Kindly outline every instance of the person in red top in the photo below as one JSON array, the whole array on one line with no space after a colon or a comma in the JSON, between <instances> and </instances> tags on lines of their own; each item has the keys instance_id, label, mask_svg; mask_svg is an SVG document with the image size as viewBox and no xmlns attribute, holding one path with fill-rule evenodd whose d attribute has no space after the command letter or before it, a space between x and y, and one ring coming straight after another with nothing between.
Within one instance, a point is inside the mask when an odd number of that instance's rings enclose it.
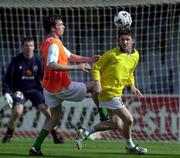
<instances>
[{"instance_id":1,"label":"person in red top","mask_svg":"<svg viewBox=\"0 0 180 158\"><path fill-rule=\"evenodd\" d=\"M59 38L63 35L65 27L62 20L60 16L52 15L44 20L44 28L47 34L47 36L41 45L41 49L44 62L44 67L43 86L44 90L43 91L45 99L46 104L50 107L51 115L50 119L46 122L45 122L44 126L36 140L33 146L30 148L29 153L30 156L41 156L43 155L41 151L41 145L51 129L56 126L60 118L60 115L62 111L62 103L64 100L73 101L80 101L84 99L87 92L92 92L94 84L92 82L87 84L80 82L75 82L70 79L68 72L71 71L84 71L86 72L91 69L91 66L87 63L96 61L100 57L97 55L90 57L85 57L78 55L73 54L64 46ZM69 61L74 62L78 62L81 64L71 65L68 64Z\"/></svg>"}]
</instances>

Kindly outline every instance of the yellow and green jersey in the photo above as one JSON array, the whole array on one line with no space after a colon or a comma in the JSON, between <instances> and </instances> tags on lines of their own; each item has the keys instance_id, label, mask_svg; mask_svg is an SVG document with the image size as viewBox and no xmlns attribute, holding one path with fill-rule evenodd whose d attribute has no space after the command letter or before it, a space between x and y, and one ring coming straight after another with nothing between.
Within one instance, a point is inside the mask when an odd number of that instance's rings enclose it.
<instances>
[{"instance_id":1,"label":"yellow and green jersey","mask_svg":"<svg viewBox=\"0 0 180 158\"><path fill-rule=\"evenodd\" d=\"M98 98L101 100L109 100L116 96L122 96L123 87L135 84L134 74L133 74L139 60L139 55L138 51L134 50L134 52L130 54L126 55L128 54L121 52L120 48L118 47L117 47L113 49L108 51L100 57L100 58L93 66L93 79L95 80L99 80L101 81L102 91Z\"/></svg>"}]
</instances>

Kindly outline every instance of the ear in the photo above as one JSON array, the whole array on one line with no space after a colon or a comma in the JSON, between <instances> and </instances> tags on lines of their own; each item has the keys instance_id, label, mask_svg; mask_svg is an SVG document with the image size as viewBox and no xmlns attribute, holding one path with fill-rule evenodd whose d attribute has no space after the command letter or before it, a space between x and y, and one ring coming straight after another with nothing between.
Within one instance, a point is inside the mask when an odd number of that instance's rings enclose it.
<instances>
[{"instance_id":1,"label":"ear","mask_svg":"<svg viewBox=\"0 0 180 158\"><path fill-rule=\"evenodd\" d=\"M52 33L53 32L55 31L55 27L53 25L51 28Z\"/></svg>"},{"instance_id":2,"label":"ear","mask_svg":"<svg viewBox=\"0 0 180 158\"><path fill-rule=\"evenodd\" d=\"M132 40L132 44L134 44L134 37Z\"/></svg>"}]
</instances>

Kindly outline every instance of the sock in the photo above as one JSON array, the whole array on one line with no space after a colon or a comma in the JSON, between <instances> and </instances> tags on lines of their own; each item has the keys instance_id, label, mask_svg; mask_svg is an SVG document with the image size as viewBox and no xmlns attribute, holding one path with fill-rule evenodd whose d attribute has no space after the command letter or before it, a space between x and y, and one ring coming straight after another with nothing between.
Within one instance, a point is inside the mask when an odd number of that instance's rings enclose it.
<instances>
[{"instance_id":1,"label":"sock","mask_svg":"<svg viewBox=\"0 0 180 158\"><path fill-rule=\"evenodd\" d=\"M88 136L95 132L95 131L94 127L90 127L92 128L85 128L86 133L87 131L87 136Z\"/></svg>"},{"instance_id":2,"label":"sock","mask_svg":"<svg viewBox=\"0 0 180 158\"><path fill-rule=\"evenodd\" d=\"M12 136L14 131L14 129L8 127L7 130L6 135L8 135Z\"/></svg>"},{"instance_id":3,"label":"sock","mask_svg":"<svg viewBox=\"0 0 180 158\"><path fill-rule=\"evenodd\" d=\"M42 129L37 138L34 145L33 146L37 149L41 149L41 145L47 136L48 136L49 132L48 130L44 129Z\"/></svg>"},{"instance_id":4,"label":"sock","mask_svg":"<svg viewBox=\"0 0 180 158\"><path fill-rule=\"evenodd\" d=\"M109 117L108 112L106 108L98 108L99 113L100 117L100 121L103 121L108 120Z\"/></svg>"},{"instance_id":5,"label":"sock","mask_svg":"<svg viewBox=\"0 0 180 158\"><path fill-rule=\"evenodd\" d=\"M135 147L135 143L134 145L132 138L128 138L130 139L126 139L126 146L127 148L131 148Z\"/></svg>"},{"instance_id":6,"label":"sock","mask_svg":"<svg viewBox=\"0 0 180 158\"><path fill-rule=\"evenodd\" d=\"M58 134L56 129L52 129L51 132L51 136L52 134L53 138L57 136L57 134Z\"/></svg>"}]
</instances>

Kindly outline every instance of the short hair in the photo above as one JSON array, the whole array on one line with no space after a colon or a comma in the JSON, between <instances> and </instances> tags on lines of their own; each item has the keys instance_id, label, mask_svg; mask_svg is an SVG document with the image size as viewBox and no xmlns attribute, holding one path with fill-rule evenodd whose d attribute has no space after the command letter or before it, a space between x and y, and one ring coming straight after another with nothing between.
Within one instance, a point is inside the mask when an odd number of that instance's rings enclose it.
<instances>
[{"instance_id":1,"label":"short hair","mask_svg":"<svg viewBox=\"0 0 180 158\"><path fill-rule=\"evenodd\" d=\"M134 34L132 30L128 28L124 28L126 29L122 29L118 31L118 37L120 37L122 35L128 35L132 37L133 40L134 38Z\"/></svg>"},{"instance_id":2,"label":"short hair","mask_svg":"<svg viewBox=\"0 0 180 158\"><path fill-rule=\"evenodd\" d=\"M23 46L25 42L29 42L33 41L34 42L33 38L31 37L24 37L22 40L22 46Z\"/></svg>"},{"instance_id":3,"label":"short hair","mask_svg":"<svg viewBox=\"0 0 180 158\"><path fill-rule=\"evenodd\" d=\"M56 21L58 20L62 20L61 16L59 15L50 15L52 16L45 17L43 21L43 25L44 29L45 30L47 34L51 32L51 27L56 25Z\"/></svg>"}]
</instances>

